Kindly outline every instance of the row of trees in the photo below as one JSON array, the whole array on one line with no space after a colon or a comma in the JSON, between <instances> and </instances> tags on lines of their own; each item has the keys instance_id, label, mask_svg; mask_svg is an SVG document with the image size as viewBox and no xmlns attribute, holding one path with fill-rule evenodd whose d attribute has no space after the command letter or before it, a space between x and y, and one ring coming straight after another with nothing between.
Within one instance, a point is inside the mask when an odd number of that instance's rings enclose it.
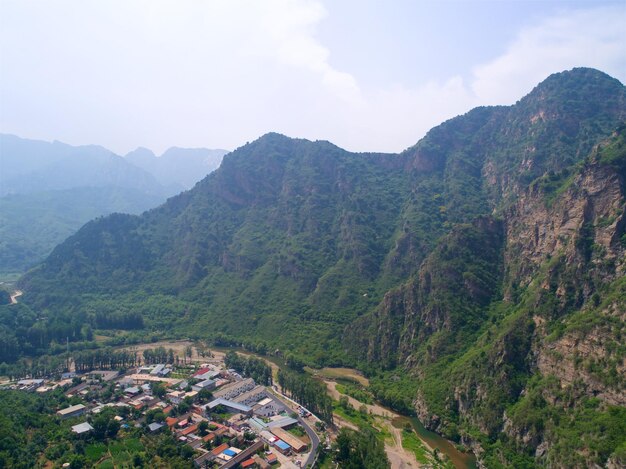
<instances>
[{"instance_id":1,"label":"row of trees","mask_svg":"<svg viewBox=\"0 0 626 469\"><path fill-rule=\"evenodd\" d=\"M278 382L284 393L299 403L310 411L316 414L328 424L333 424L333 414L332 399L328 396L326 388L323 383L319 382L305 374L286 371L281 369L278 373Z\"/></svg>"},{"instance_id":2,"label":"row of trees","mask_svg":"<svg viewBox=\"0 0 626 469\"><path fill-rule=\"evenodd\" d=\"M143 357L145 364L162 364L169 363L174 364L176 356L173 349L166 349L161 346L153 349L149 348L143 351Z\"/></svg>"},{"instance_id":3,"label":"row of trees","mask_svg":"<svg viewBox=\"0 0 626 469\"><path fill-rule=\"evenodd\" d=\"M101 348L103 349L88 350L76 353L73 356L76 372L83 372L98 369L126 368L140 365L140 358L137 352L132 350L121 350L117 351L110 348Z\"/></svg>"},{"instance_id":4,"label":"row of trees","mask_svg":"<svg viewBox=\"0 0 626 469\"><path fill-rule=\"evenodd\" d=\"M224 361L226 366L235 370L244 376L253 378L256 383L268 386L272 385L272 371L270 366L262 360L251 357L242 357L232 350L226 353Z\"/></svg>"}]
</instances>

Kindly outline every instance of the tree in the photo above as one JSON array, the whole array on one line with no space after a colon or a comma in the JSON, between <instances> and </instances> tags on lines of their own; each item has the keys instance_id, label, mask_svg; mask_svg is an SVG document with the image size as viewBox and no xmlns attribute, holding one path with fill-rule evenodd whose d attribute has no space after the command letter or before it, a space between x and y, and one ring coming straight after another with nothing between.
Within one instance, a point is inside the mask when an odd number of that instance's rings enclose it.
<instances>
[{"instance_id":1,"label":"tree","mask_svg":"<svg viewBox=\"0 0 626 469\"><path fill-rule=\"evenodd\" d=\"M164 385L160 382L155 382L157 383L152 384L152 393L157 397L162 398L166 395L167 391Z\"/></svg>"}]
</instances>

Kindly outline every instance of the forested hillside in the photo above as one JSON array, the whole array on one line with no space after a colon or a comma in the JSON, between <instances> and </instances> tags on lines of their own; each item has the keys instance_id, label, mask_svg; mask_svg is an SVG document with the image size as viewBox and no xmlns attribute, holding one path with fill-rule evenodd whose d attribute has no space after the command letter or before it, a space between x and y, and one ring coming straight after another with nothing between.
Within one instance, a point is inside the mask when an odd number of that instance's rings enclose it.
<instances>
[{"instance_id":1,"label":"forested hillside","mask_svg":"<svg viewBox=\"0 0 626 469\"><path fill-rule=\"evenodd\" d=\"M592 69L576 69L549 77L514 106L476 109L433 128L421 141L401 154L353 154L326 142L309 142L270 133L226 156L220 168L189 191L140 216L115 215L92 221L54 250L47 260L20 281L31 322L14 329L5 315L2 340L20 343L24 351L41 348L55 339L45 331L59 320L76 326L69 340L82 341L98 326L97 317L141 315L143 330L168 330L181 335L288 350L313 366L353 364L369 373L379 398L401 395L427 426L473 447L489 467L585 467L608 462L618 465L626 458L624 418L624 279L626 239L624 122L626 118L626 90L620 82ZM36 347L31 338L34 329L42 332Z\"/></svg>"},{"instance_id":2,"label":"forested hillside","mask_svg":"<svg viewBox=\"0 0 626 469\"><path fill-rule=\"evenodd\" d=\"M172 148L159 158L147 149L139 149L123 158L100 146L72 146L56 141L51 143L42 141L23 139L13 135L0 134L0 275L20 274L42 261L55 247L89 220L116 212L138 214L162 203L169 197L189 188L216 168L226 151L220 150Z\"/></svg>"}]
</instances>

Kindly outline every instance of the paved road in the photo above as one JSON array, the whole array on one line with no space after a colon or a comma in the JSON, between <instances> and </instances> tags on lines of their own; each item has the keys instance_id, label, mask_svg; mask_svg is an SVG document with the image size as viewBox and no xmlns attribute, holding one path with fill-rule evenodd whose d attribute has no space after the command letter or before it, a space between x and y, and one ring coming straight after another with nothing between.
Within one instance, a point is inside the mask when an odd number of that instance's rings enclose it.
<instances>
[{"instance_id":1,"label":"paved road","mask_svg":"<svg viewBox=\"0 0 626 469\"><path fill-rule=\"evenodd\" d=\"M318 449L320 442L319 438L315 432L303 418L299 417L298 416L298 420L305 430L311 441L311 449L309 455L307 459L303 465L303 467L307 467L308 465L312 465L316 457ZM289 406L285 399L283 399L283 396L274 389L273 390L273 396L289 409Z\"/></svg>"}]
</instances>

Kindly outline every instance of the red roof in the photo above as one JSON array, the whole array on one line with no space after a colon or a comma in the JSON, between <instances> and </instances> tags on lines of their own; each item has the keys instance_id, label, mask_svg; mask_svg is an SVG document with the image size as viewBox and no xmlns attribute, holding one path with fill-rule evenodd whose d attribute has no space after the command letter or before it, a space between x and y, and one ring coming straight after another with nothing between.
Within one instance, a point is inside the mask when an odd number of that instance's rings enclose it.
<instances>
[{"instance_id":1,"label":"red roof","mask_svg":"<svg viewBox=\"0 0 626 469\"><path fill-rule=\"evenodd\" d=\"M251 458L241 463L241 467L244 468L246 468L252 466L256 464L256 461L253 459Z\"/></svg>"},{"instance_id":2,"label":"red roof","mask_svg":"<svg viewBox=\"0 0 626 469\"><path fill-rule=\"evenodd\" d=\"M227 443L223 443L223 444L215 448L211 451L212 454L217 455L221 453L225 450L229 448L229 446Z\"/></svg>"},{"instance_id":3,"label":"red roof","mask_svg":"<svg viewBox=\"0 0 626 469\"><path fill-rule=\"evenodd\" d=\"M196 425L192 425L187 428L183 430L180 434L183 436L189 435L191 433L195 432L198 428L198 426Z\"/></svg>"},{"instance_id":4,"label":"red roof","mask_svg":"<svg viewBox=\"0 0 626 469\"><path fill-rule=\"evenodd\" d=\"M275 454L271 453L271 454L266 455L266 458L269 463L272 463L277 461L277 456Z\"/></svg>"},{"instance_id":5,"label":"red roof","mask_svg":"<svg viewBox=\"0 0 626 469\"><path fill-rule=\"evenodd\" d=\"M201 375L208 372L209 371L211 371L210 368L202 368L197 371L197 372L192 375L193 377Z\"/></svg>"},{"instance_id":6,"label":"red roof","mask_svg":"<svg viewBox=\"0 0 626 469\"><path fill-rule=\"evenodd\" d=\"M168 417L166 418L166 422L169 428L170 427L175 426L178 421L178 419L174 417Z\"/></svg>"},{"instance_id":7,"label":"red roof","mask_svg":"<svg viewBox=\"0 0 626 469\"><path fill-rule=\"evenodd\" d=\"M215 439L216 435L214 433L210 433L208 434L202 438L204 442L210 441L214 439Z\"/></svg>"},{"instance_id":8,"label":"red roof","mask_svg":"<svg viewBox=\"0 0 626 469\"><path fill-rule=\"evenodd\" d=\"M163 412L166 414L170 413L173 408L174 407L170 405L168 406L164 408L163 407Z\"/></svg>"}]
</instances>

